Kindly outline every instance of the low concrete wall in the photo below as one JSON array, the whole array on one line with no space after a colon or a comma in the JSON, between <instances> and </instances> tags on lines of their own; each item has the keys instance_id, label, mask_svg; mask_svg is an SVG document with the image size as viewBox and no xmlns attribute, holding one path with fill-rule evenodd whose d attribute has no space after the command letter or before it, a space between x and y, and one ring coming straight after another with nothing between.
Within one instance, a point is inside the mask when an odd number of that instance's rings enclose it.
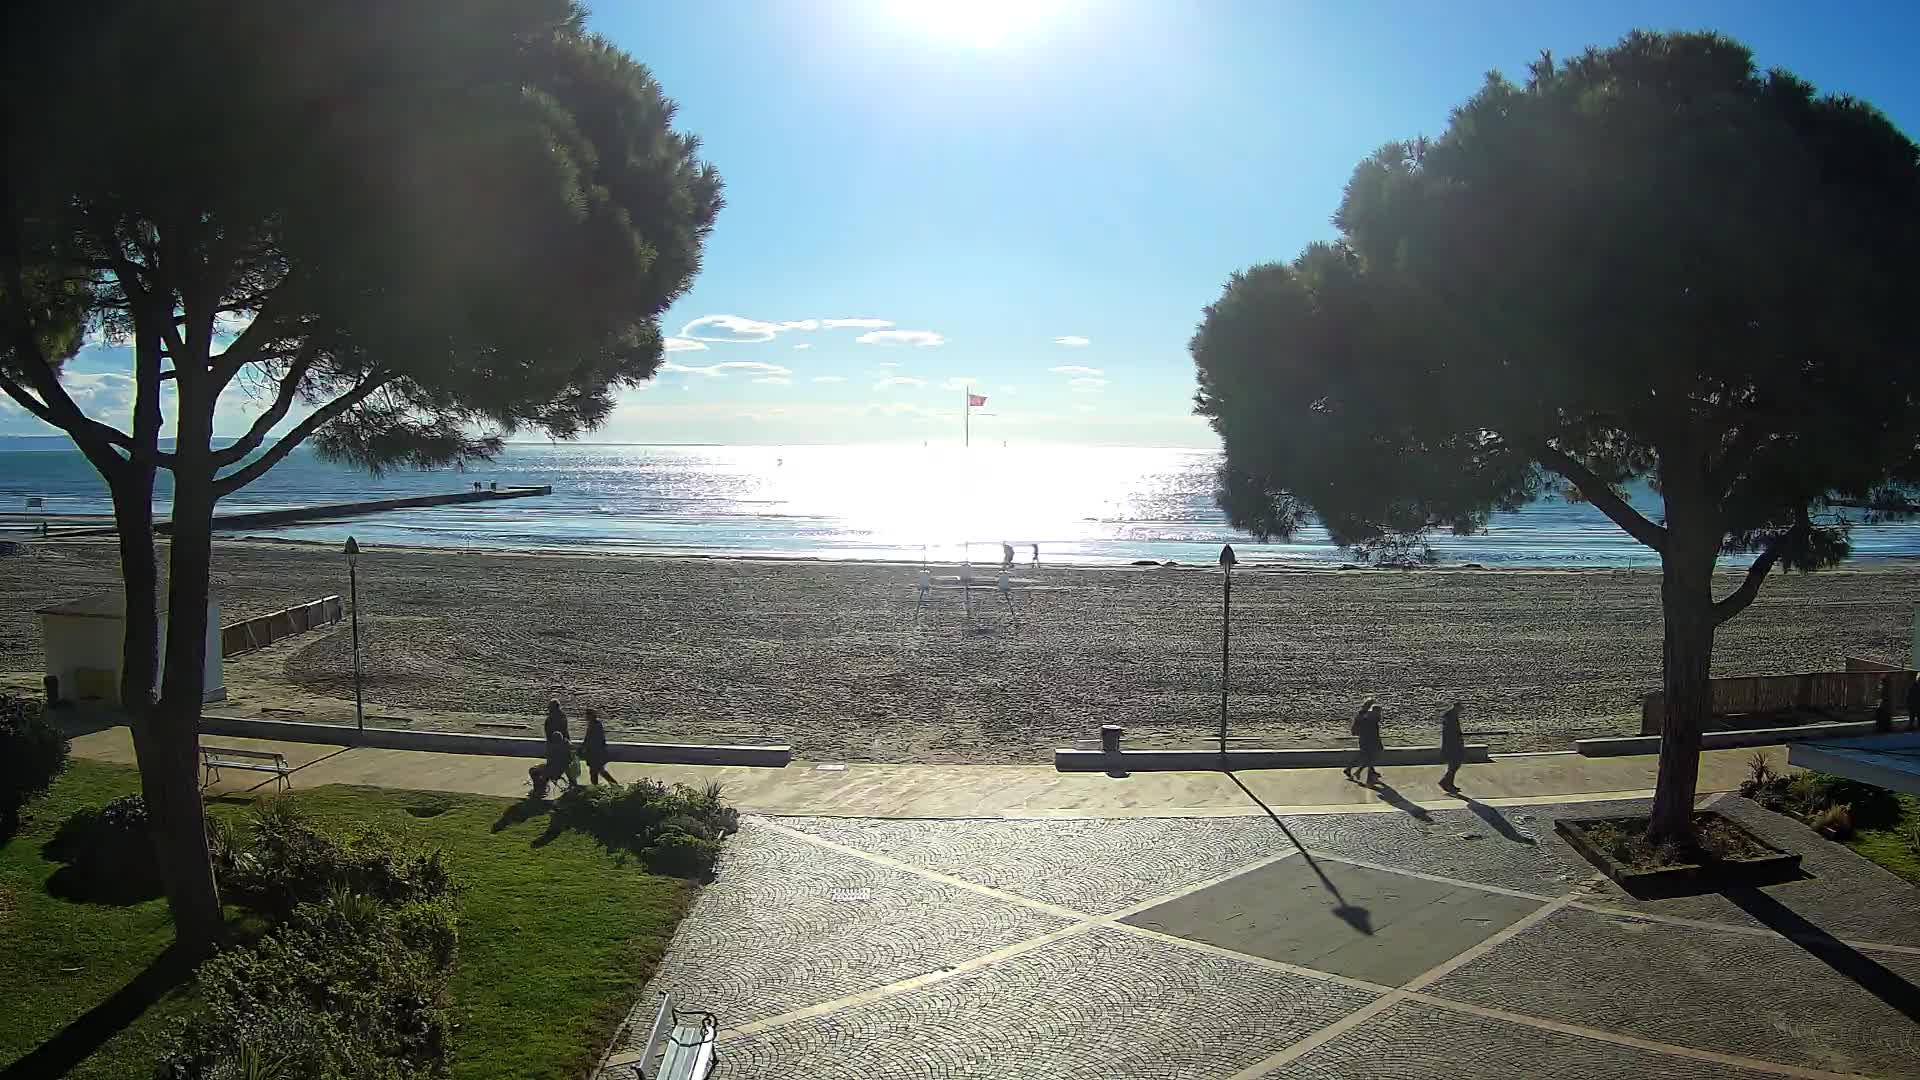
<instances>
[{"instance_id":1,"label":"low concrete wall","mask_svg":"<svg viewBox=\"0 0 1920 1080\"><path fill-rule=\"evenodd\" d=\"M1060 771L1221 771L1223 755L1217 750L1123 750L1114 755L1101 750L1062 748L1055 750L1055 767ZM1279 769L1343 767L1357 763L1358 751L1351 748L1308 748L1300 749L1229 749L1224 756L1226 769ZM1380 765L1444 765L1439 745L1385 747L1376 763ZM1465 761L1483 763L1490 761L1487 744L1468 743L1465 748Z\"/></svg>"},{"instance_id":2,"label":"low concrete wall","mask_svg":"<svg viewBox=\"0 0 1920 1080\"><path fill-rule=\"evenodd\" d=\"M1864 721L1711 732L1703 733L1702 750L1766 746L1808 739L1848 737L1873 733L1873 721ZM1588 756L1650 755L1659 753L1662 739L1658 734L1637 736L1581 739L1575 742L1577 753Z\"/></svg>"},{"instance_id":3,"label":"low concrete wall","mask_svg":"<svg viewBox=\"0 0 1920 1080\"><path fill-rule=\"evenodd\" d=\"M222 657L230 657L260 648L284 638L338 622L345 617L344 604L340 596L334 595L304 604L273 612L220 628Z\"/></svg>"},{"instance_id":4,"label":"low concrete wall","mask_svg":"<svg viewBox=\"0 0 1920 1080\"><path fill-rule=\"evenodd\" d=\"M435 752L542 758L546 752L543 739L371 728L362 731L350 726L288 721L203 715L200 728L203 734L310 743ZM789 746L758 746L609 742L608 747L611 761L639 763L786 767L793 755Z\"/></svg>"}]
</instances>

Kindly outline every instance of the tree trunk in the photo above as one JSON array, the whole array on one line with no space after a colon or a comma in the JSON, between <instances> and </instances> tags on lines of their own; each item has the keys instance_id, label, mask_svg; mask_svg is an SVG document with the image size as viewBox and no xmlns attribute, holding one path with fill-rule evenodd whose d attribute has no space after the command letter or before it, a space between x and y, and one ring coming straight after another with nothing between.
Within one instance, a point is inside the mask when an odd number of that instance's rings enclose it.
<instances>
[{"instance_id":1,"label":"tree trunk","mask_svg":"<svg viewBox=\"0 0 1920 1080\"><path fill-rule=\"evenodd\" d=\"M1710 669L1716 627L1712 591L1712 573L1718 546L1705 543L1672 543L1663 557L1662 603L1664 628L1663 679L1665 705L1656 794L1648 832L1653 839L1690 839L1698 776L1701 733L1712 712Z\"/></svg>"},{"instance_id":2,"label":"tree trunk","mask_svg":"<svg viewBox=\"0 0 1920 1080\"><path fill-rule=\"evenodd\" d=\"M147 768L147 755L142 754L143 782L166 892L176 925L176 942L196 956L212 949L223 924L221 905L207 847L203 807L197 780L198 731L205 690L205 664L213 502L209 453L210 418L196 416L183 399L179 413L170 553L169 617L162 693L151 724L154 769Z\"/></svg>"}]
</instances>

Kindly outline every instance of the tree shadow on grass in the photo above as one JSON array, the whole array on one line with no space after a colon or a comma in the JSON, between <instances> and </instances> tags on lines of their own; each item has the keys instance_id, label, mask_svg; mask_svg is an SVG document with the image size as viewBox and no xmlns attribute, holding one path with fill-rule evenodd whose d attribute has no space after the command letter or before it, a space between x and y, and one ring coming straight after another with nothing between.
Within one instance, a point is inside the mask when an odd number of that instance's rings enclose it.
<instances>
[{"instance_id":1,"label":"tree shadow on grass","mask_svg":"<svg viewBox=\"0 0 1920 1080\"><path fill-rule=\"evenodd\" d=\"M63 1076L140 1017L145 1011L189 978L194 967L171 945L123 987L68 1024L62 1030L0 1072L0 1080L14 1080Z\"/></svg>"},{"instance_id":2,"label":"tree shadow on grass","mask_svg":"<svg viewBox=\"0 0 1920 1080\"><path fill-rule=\"evenodd\" d=\"M152 851L143 834L126 835L101 827L97 809L85 809L70 815L40 849L42 859L62 864L46 879L44 890L55 898L74 903L132 906L161 896L162 886Z\"/></svg>"},{"instance_id":3,"label":"tree shadow on grass","mask_svg":"<svg viewBox=\"0 0 1920 1080\"><path fill-rule=\"evenodd\" d=\"M1900 975L1834 937L1757 887L1732 887L1721 890L1722 895L1760 922L1818 959L1915 1023L1920 1023L1920 990Z\"/></svg>"},{"instance_id":4,"label":"tree shadow on grass","mask_svg":"<svg viewBox=\"0 0 1920 1080\"><path fill-rule=\"evenodd\" d=\"M508 805L491 827L492 832L497 833L542 816L551 816L554 804L548 800L534 798L530 795Z\"/></svg>"},{"instance_id":5,"label":"tree shadow on grass","mask_svg":"<svg viewBox=\"0 0 1920 1080\"><path fill-rule=\"evenodd\" d=\"M1336 905L1332 910L1333 914L1362 934L1369 936L1373 934L1370 911L1366 908L1348 903L1339 890L1284 822L1270 807L1247 787L1233 771L1226 769L1226 775L1254 802L1264 811L1286 836L1334 899Z\"/></svg>"}]
</instances>

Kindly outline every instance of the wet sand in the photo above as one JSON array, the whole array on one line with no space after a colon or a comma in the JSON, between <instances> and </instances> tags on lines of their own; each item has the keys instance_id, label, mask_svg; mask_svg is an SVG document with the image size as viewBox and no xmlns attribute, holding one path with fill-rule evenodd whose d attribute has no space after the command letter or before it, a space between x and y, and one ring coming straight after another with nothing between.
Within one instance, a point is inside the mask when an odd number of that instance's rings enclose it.
<instances>
[{"instance_id":1,"label":"wet sand","mask_svg":"<svg viewBox=\"0 0 1920 1080\"><path fill-rule=\"evenodd\" d=\"M801 759L924 762L1042 762L1055 746L1092 743L1102 723L1124 724L1131 738L1200 746L1218 734L1221 575L1201 568L1016 568L1013 616L992 588L975 588L971 621L950 567L935 568L944 585L917 609L913 567L897 565L368 549L359 564L367 711L418 727L536 733L545 699L598 708L614 738L788 741ZM1347 718L1364 694L1380 695L1388 742L1433 741L1434 714L1456 694L1468 702L1467 729L1500 750L1568 748L1573 737L1637 732L1639 695L1658 687L1660 643L1655 572L1432 570L1237 571L1233 591L1231 724L1234 737L1269 744L1334 744L1345 738ZM1775 575L1753 607L1720 631L1715 673L1770 673L1836 668L1845 654L1903 658L1919 571L1911 564L1866 564L1813 575ZM34 686L41 661L34 607L118 587L115 550L107 543L54 543L0 561L0 670ZM228 661L233 712L292 707L311 720L352 715L350 640L344 625ZM217 545L214 582L225 622L348 589L343 558L331 547L240 540Z\"/></svg>"}]
</instances>

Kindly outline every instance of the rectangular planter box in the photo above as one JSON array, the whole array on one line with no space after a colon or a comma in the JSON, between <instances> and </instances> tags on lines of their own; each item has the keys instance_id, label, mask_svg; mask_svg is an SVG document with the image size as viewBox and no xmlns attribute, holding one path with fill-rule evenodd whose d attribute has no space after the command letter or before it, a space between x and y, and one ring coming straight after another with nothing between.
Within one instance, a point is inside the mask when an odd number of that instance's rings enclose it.
<instances>
[{"instance_id":1,"label":"rectangular planter box","mask_svg":"<svg viewBox=\"0 0 1920 1080\"><path fill-rule=\"evenodd\" d=\"M1769 884L1794 877L1798 872L1802 855L1782 851L1732 819L1707 810L1694 813L1695 824L1709 818L1743 834L1752 844L1771 853L1753 858L1719 860L1691 865L1634 870L1616 861L1609 853L1588 839L1585 827L1610 822L1641 820L1645 818L1607 818L1555 821L1555 830L1580 854L1620 886L1637 895L1652 894L1667 895L1711 891L1724 886Z\"/></svg>"}]
</instances>

